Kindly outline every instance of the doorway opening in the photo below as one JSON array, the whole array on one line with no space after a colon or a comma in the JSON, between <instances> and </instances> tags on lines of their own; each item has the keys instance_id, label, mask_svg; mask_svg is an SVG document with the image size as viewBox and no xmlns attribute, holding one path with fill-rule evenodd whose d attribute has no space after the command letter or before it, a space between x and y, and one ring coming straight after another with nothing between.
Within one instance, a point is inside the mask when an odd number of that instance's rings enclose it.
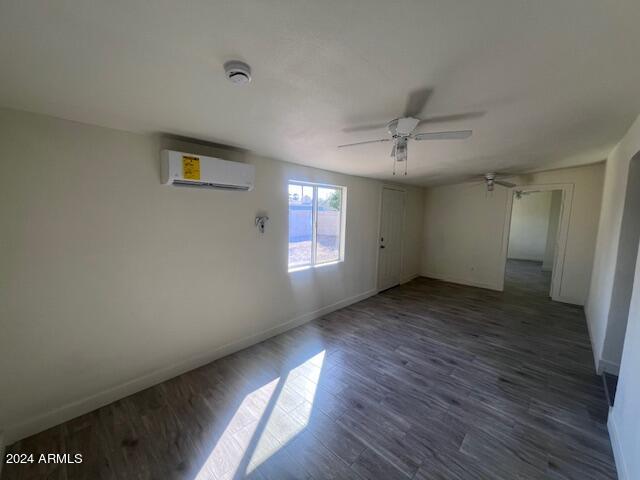
<instances>
[{"instance_id":1,"label":"doorway opening","mask_svg":"<svg viewBox=\"0 0 640 480\"><path fill-rule=\"evenodd\" d=\"M530 292L551 296L551 283L557 240L557 233L562 195L562 190L540 191L526 191L516 190L514 194L507 255L507 261L505 277L505 290L521 290L525 288Z\"/></svg>"},{"instance_id":2,"label":"doorway opening","mask_svg":"<svg viewBox=\"0 0 640 480\"><path fill-rule=\"evenodd\" d=\"M554 300L562 301L561 288L570 208L573 185L545 185L537 186L513 187L509 204L504 253L505 268L504 283L504 291L550 298Z\"/></svg>"}]
</instances>

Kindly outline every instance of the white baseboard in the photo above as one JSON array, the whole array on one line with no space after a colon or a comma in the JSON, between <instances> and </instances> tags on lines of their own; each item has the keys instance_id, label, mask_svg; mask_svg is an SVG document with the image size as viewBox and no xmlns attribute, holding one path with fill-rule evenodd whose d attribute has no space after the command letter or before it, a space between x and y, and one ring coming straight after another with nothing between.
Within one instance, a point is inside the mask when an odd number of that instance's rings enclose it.
<instances>
[{"instance_id":1,"label":"white baseboard","mask_svg":"<svg viewBox=\"0 0 640 480\"><path fill-rule=\"evenodd\" d=\"M608 417L607 426L614 456L615 463L619 480L632 480L628 473L626 463L620 443L619 435L611 409L610 408Z\"/></svg>"},{"instance_id":2,"label":"white baseboard","mask_svg":"<svg viewBox=\"0 0 640 480\"><path fill-rule=\"evenodd\" d=\"M604 359L600 359L597 370L600 374L604 372L611 373L609 374L619 375L620 364L616 362Z\"/></svg>"},{"instance_id":3,"label":"white baseboard","mask_svg":"<svg viewBox=\"0 0 640 480\"><path fill-rule=\"evenodd\" d=\"M61 406L17 424L7 426L4 435L5 443L9 444L62 423L167 380L265 340L269 338L328 314L334 311L360 301L377 294L377 290L373 289L363 293L353 296L311 312L302 315L266 330L219 347L212 351L199 354L176 364L156 370L137 378L82 399Z\"/></svg>"},{"instance_id":4,"label":"white baseboard","mask_svg":"<svg viewBox=\"0 0 640 480\"><path fill-rule=\"evenodd\" d=\"M560 295L551 299L555 301L563 303L572 304L570 305L584 306L584 301L581 299Z\"/></svg>"},{"instance_id":5,"label":"white baseboard","mask_svg":"<svg viewBox=\"0 0 640 480\"><path fill-rule=\"evenodd\" d=\"M409 282L421 276L420 274L415 274L407 277L401 281L401 284L404 284Z\"/></svg>"},{"instance_id":6,"label":"white baseboard","mask_svg":"<svg viewBox=\"0 0 640 480\"><path fill-rule=\"evenodd\" d=\"M502 291L499 285L494 285L481 282L476 282L471 280L452 277L447 275L443 275L429 272L425 272L420 275L428 278L435 279L447 282L487 289L498 291Z\"/></svg>"}]
</instances>

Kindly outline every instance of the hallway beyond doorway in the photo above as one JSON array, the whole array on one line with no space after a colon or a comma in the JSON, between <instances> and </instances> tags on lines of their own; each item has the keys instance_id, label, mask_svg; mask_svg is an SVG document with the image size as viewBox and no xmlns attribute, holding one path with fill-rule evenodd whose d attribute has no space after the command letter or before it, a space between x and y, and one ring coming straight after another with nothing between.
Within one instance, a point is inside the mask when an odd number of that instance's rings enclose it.
<instances>
[{"instance_id":1,"label":"hallway beyond doorway","mask_svg":"<svg viewBox=\"0 0 640 480\"><path fill-rule=\"evenodd\" d=\"M538 261L520 260L508 259L505 274L505 284L504 286L505 292L516 293L531 296L541 296L549 299L549 294L552 272L543 270L543 263Z\"/></svg>"}]
</instances>

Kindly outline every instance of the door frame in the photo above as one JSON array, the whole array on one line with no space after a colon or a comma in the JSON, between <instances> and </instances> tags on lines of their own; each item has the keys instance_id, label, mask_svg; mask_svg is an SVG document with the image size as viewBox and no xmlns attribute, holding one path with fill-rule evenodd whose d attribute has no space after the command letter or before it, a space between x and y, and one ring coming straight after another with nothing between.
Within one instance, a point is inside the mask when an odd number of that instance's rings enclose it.
<instances>
[{"instance_id":1,"label":"door frame","mask_svg":"<svg viewBox=\"0 0 640 480\"><path fill-rule=\"evenodd\" d=\"M554 260L552 270L552 278L550 292L551 300L568 303L574 303L571 299L563 297L562 292L562 280L564 275L564 271L569 225L572 207L574 188L574 184L568 183L561 184L535 184L511 187L508 190L507 204L501 250L501 259L502 263L501 268L502 274L499 286L500 291L504 291L504 279L506 272L506 268L512 213L513 202L516 190L525 192L530 191L543 192L548 191L561 190L562 194L560 214L556 240L557 249L554 253Z\"/></svg>"},{"instance_id":2,"label":"door frame","mask_svg":"<svg viewBox=\"0 0 640 480\"><path fill-rule=\"evenodd\" d=\"M379 270L380 266L380 256L381 252L380 243L382 224L383 200L384 191L385 189L397 191L403 193L402 229L402 232L400 244L400 267L401 275L400 282L402 283L404 279L402 278L404 258L404 234L406 226L406 203L407 189L399 185L383 183L380 188L379 198L378 221L376 244L377 249L375 275L376 288L377 292L382 291L380 284Z\"/></svg>"}]
</instances>

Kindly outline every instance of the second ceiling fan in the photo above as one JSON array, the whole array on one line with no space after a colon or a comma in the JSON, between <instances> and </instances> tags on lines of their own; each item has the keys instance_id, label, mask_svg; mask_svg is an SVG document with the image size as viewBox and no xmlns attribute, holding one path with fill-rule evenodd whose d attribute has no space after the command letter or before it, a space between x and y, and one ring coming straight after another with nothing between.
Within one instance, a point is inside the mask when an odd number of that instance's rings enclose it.
<instances>
[{"instance_id":1,"label":"second ceiling fan","mask_svg":"<svg viewBox=\"0 0 640 480\"><path fill-rule=\"evenodd\" d=\"M474 112L423 118L418 118L432 93L432 89L421 89L413 92L409 95L403 116L392 120L388 123L349 128L343 131L350 132L376 130L386 126L390 136L384 138L340 145L337 148L344 148L374 143L393 142L391 156L394 160L393 175L396 175L397 164L404 163L404 175L407 175L407 148L409 139L418 141L429 140L456 140L469 138L472 134L472 130L462 130L419 133L415 133L415 129L422 124L445 122L467 119L482 116L485 112Z\"/></svg>"}]
</instances>

